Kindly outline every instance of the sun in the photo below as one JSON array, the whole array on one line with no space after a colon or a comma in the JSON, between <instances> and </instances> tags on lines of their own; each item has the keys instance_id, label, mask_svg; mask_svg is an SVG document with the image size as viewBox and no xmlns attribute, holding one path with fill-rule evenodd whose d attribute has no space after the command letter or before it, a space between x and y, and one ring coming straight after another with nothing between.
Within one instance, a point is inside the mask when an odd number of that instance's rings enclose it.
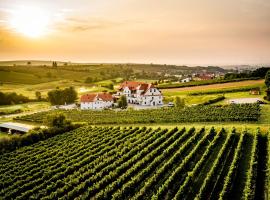
<instances>
[{"instance_id":1,"label":"sun","mask_svg":"<svg viewBox=\"0 0 270 200\"><path fill-rule=\"evenodd\" d=\"M13 29L17 32L22 34L28 37L37 38L42 36L48 33L49 29L48 31L50 21L50 17L49 13L42 9L38 7L22 6L12 11L11 14L10 18L9 23L12 29Z\"/></svg>"}]
</instances>

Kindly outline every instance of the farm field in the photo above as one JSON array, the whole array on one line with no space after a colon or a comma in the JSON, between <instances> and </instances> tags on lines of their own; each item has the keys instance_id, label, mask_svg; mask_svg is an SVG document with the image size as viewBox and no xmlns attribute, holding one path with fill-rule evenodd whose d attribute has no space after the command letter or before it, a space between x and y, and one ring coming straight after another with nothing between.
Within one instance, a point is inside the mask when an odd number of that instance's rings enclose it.
<instances>
[{"instance_id":1,"label":"farm field","mask_svg":"<svg viewBox=\"0 0 270 200\"><path fill-rule=\"evenodd\" d=\"M7 114L18 111L18 113L21 112L25 112L39 110L45 109L50 107L50 104L47 102L32 102L28 103L14 105L10 105L0 106L0 116L2 112Z\"/></svg>"},{"instance_id":2,"label":"farm field","mask_svg":"<svg viewBox=\"0 0 270 200\"><path fill-rule=\"evenodd\" d=\"M71 80L62 80L58 81L51 81L46 83L42 83L30 85L28 84L8 84L4 83L4 84L0 86L0 90L3 92L16 92L17 94L21 94L30 98L36 98L35 93L37 91L41 92L43 98L47 97L47 93L51 90L58 88L56 87L63 88L69 87L71 86L75 88L77 90L78 94L83 94L87 92L100 92L105 90L110 91L112 91L105 87L100 86L104 83L109 83L112 81L106 81L99 83L98 82L96 87L95 84L88 84Z\"/></svg>"},{"instance_id":3,"label":"farm field","mask_svg":"<svg viewBox=\"0 0 270 200\"><path fill-rule=\"evenodd\" d=\"M215 89L234 88L248 86L252 86L256 87L258 85L263 85L264 81L265 80L249 80L245 81L233 82L226 83L214 84L210 85L196 86L190 87L178 88L166 89L162 89L162 91L191 91L206 90L208 91L214 89Z\"/></svg>"},{"instance_id":4,"label":"farm field","mask_svg":"<svg viewBox=\"0 0 270 200\"><path fill-rule=\"evenodd\" d=\"M58 110L46 112L41 112L30 115L21 116L16 118L16 120L42 123L46 118L48 114L57 113L63 113L67 118L73 122L84 122L90 124L120 124L153 123L174 123L197 122L258 122L260 115L260 105L256 104L248 104L238 105L232 104L234 105L214 106L199 106L187 107L183 109L179 108L154 109L142 110L125 110L121 111L109 110L100 111L82 110Z\"/></svg>"},{"instance_id":5,"label":"farm field","mask_svg":"<svg viewBox=\"0 0 270 200\"><path fill-rule=\"evenodd\" d=\"M265 169L267 165L267 137L258 130L232 129L215 128L199 126L193 127L157 128L135 127L126 128L112 127L96 127L86 126L67 133L62 134L30 146L23 147L15 151L0 155L0 180L0 198L5 199L127 199L235 199L259 199L264 197L267 191L267 178Z\"/></svg>"},{"instance_id":6,"label":"farm field","mask_svg":"<svg viewBox=\"0 0 270 200\"><path fill-rule=\"evenodd\" d=\"M266 89L263 83L263 80L248 80L250 81L245 81L229 83L217 84L201 86L187 87L183 88L163 89L161 90L164 96L164 101L167 102L173 101L174 97L177 96L181 98L185 99L186 104L189 105L200 104L215 98L220 95L224 95L226 99L216 104L228 104L228 100L238 98L260 98L262 101L265 94ZM257 87L261 89L261 95L253 95L249 94L250 89Z\"/></svg>"}]
</instances>

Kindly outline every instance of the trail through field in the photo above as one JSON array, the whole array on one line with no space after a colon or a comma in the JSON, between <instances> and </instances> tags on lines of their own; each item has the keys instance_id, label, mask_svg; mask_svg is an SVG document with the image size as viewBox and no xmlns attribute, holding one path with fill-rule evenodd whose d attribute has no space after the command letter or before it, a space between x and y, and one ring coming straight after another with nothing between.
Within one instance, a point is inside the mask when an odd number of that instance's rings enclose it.
<instances>
[{"instance_id":1,"label":"trail through field","mask_svg":"<svg viewBox=\"0 0 270 200\"><path fill-rule=\"evenodd\" d=\"M234 88L248 86L256 85L261 84L263 84L264 80L249 80L247 81L233 82L227 83L213 84L209 85L197 86L190 87L178 88L164 89L161 91L191 91L206 90L217 89Z\"/></svg>"}]
</instances>

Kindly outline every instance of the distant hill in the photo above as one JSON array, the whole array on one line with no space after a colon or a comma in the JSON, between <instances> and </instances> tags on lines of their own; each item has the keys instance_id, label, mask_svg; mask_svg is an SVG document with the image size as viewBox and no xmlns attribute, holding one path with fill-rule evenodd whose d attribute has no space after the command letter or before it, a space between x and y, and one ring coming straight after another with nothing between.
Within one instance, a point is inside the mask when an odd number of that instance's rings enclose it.
<instances>
[{"instance_id":1,"label":"distant hill","mask_svg":"<svg viewBox=\"0 0 270 200\"><path fill-rule=\"evenodd\" d=\"M152 80L167 79L168 76L180 75L189 75L193 73L225 73L229 71L220 67L214 66L203 67L201 66L192 67L172 65L150 64L144 64L128 63L124 64L102 63L77 63L57 61L57 67L53 66L53 61L29 60L18 60L14 61L0 61L0 82L3 83L35 84L61 80L75 80L79 82L85 82L88 77L89 83L111 79L122 78L126 80L137 79Z\"/></svg>"},{"instance_id":2,"label":"distant hill","mask_svg":"<svg viewBox=\"0 0 270 200\"><path fill-rule=\"evenodd\" d=\"M46 65L47 66L51 66L53 61L49 61L33 60L15 60L13 61L0 61L0 66L15 66L13 65L25 66L29 65L36 66L42 66ZM66 62L60 61L58 61L56 62L60 65L64 65L65 63L70 64L77 64L75 63Z\"/></svg>"}]
</instances>

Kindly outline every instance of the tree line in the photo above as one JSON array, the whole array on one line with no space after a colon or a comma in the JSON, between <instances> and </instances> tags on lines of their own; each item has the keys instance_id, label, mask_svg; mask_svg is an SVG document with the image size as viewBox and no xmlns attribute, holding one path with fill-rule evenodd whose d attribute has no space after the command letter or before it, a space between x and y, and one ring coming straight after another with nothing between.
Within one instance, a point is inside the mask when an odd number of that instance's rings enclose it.
<instances>
[{"instance_id":1,"label":"tree line","mask_svg":"<svg viewBox=\"0 0 270 200\"><path fill-rule=\"evenodd\" d=\"M250 72L234 73L229 73L225 74L224 79L232 79L249 78L264 78L269 70L270 70L270 67L263 67L259 68L255 70Z\"/></svg>"},{"instance_id":2,"label":"tree line","mask_svg":"<svg viewBox=\"0 0 270 200\"><path fill-rule=\"evenodd\" d=\"M72 87L68 87L70 88L60 89L58 88L54 90L48 92L48 101L53 105L61 105L74 103L78 97L77 91Z\"/></svg>"},{"instance_id":3,"label":"tree line","mask_svg":"<svg viewBox=\"0 0 270 200\"><path fill-rule=\"evenodd\" d=\"M10 93L6 93L0 92L0 105L9 105L22 103L26 103L32 101L29 98L24 96L20 94L18 94L14 92Z\"/></svg>"}]
</instances>

